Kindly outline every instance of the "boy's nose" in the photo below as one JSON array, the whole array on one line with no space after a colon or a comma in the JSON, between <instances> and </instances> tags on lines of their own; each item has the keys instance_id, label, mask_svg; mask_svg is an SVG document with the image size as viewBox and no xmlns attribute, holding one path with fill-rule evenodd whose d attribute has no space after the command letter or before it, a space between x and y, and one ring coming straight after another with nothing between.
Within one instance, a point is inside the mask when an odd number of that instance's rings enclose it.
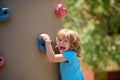
<instances>
[{"instance_id":1,"label":"boy's nose","mask_svg":"<svg viewBox=\"0 0 120 80\"><path fill-rule=\"evenodd\" d=\"M63 41L60 41L60 43L63 43Z\"/></svg>"},{"instance_id":2,"label":"boy's nose","mask_svg":"<svg viewBox=\"0 0 120 80\"><path fill-rule=\"evenodd\" d=\"M64 41L60 41L60 44L63 45L64 45Z\"/></svg>"}]
</instances>

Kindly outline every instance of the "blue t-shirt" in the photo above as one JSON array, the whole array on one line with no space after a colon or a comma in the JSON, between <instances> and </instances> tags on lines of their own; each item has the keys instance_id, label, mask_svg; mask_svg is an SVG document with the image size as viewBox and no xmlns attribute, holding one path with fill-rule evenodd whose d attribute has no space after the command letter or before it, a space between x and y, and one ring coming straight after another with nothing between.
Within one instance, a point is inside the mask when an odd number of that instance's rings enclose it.
<instances>
[{"instance_id":1,"label":"blue t-shirt","mask_svg":"<svg viewBox=\"0 0 120 80\"><path fill-rule=\"evenodd\" d=\"M76 52L71 50L72 51L67 51L63 53L63 55L66 59L68 61L62 62L60 62L60 72L62 80L84 80L84 79L80 65L80 61L78 59Z\"/></svg>"}]
</instances>

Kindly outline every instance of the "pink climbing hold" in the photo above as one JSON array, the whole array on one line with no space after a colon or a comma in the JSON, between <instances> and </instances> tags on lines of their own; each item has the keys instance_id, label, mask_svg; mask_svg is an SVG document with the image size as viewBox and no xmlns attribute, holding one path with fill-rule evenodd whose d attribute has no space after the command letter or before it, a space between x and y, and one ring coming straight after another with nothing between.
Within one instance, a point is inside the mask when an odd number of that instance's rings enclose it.
<instances>
[{"instance_id":1,"label":"pink climbing hold","mask_svg":"<svg viewBox=\"0 0 120 80\"><path fill-rule=\"evenodd\" d=\"M58 17L62 17L62 18L66 16L67 16L67 10L62 4L58 4L56 8L55 9L55 13Z\"/></svg>"},{"instance_id":2,"label":"pink climbing hold","mask_svg":"<svg viewBox=\"0 0 120 80\"><path fill-rule=\"evenodd\" d=\"M4 65L5 64L4 57L0 56L0 67L1 69Z\"/></svg>"}]
</instances>

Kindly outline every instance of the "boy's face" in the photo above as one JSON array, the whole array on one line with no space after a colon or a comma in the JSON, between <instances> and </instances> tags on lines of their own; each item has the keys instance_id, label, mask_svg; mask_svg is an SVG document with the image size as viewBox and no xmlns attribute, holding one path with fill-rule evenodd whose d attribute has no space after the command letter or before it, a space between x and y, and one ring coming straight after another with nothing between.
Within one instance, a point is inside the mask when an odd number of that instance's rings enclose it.
<instances>
[{"instance_id":1,"label":"boy's face","mask_svg":"<svg viewBox=\"0 0 120 80\"><path fill-rule=\"evenodd\" d=\"M70 43L68 39L66 39L60 38L62 39L57 39L57 46L59 50L60 53L62 53L70 49Z\"/></svg>"}]
</instances>

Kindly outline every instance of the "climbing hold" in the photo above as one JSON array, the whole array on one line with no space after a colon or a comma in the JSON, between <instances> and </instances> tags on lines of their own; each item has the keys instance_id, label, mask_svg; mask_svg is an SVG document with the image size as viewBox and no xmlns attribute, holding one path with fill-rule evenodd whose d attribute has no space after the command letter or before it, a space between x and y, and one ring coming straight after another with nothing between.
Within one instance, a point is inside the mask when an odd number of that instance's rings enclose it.
<instances>
[{"instance_id":1,"label":"climbing hold","mask_svg":"<svg viewBox=\"0 0 120 80\"><path fill-rule=\"evenodd\" d=\"M58 4L56 8L55 9L55 13L57 16L62 18L63 17L67 16L67 10L62 4Z\"/></svg>"},{"instance_id":2,"label":"climbing hold","mask_svg":"<svg viewBox=\"0 0 120 80\"><path fill-rule=\"evenodd\" d=\"M8 8L3 8L5 7L0 6L0 22L2 22L8 20L10 17L10 12Z\"/></svg>"},{"instance_id":3,"label":"climbing hold","mask_svg":"<svg viewBox=\"0 0 120 80\"><path fill-rule=\"evenodd\" d=\"M1 69L4 65L5 61L4 62L4 57L0 56L0 67Z\"/></svg>"},{"instance_id":4,"label":"climbing hold","mask_svg":"<svg viewBox=\"0 0 120 80\"><path fill-rule=\"evenodd\" d=\"M39 36L38 39L38 47L42 52L46 52L46 47L45 42L41 36Z\"/></svg>"},{"instance_id":5,"label":"climbing hold","mask_svg":"<svg viewBox=\"0 0 120 80\"><path fill-rule=\"evenodd\" d=\"M39 36L38 39L38 47L40 51L45 52L46 52L46 46L45 42L41 36ZM51 45L53 45L53 41L51 41Z\"/></svg>"}]
</instances>

